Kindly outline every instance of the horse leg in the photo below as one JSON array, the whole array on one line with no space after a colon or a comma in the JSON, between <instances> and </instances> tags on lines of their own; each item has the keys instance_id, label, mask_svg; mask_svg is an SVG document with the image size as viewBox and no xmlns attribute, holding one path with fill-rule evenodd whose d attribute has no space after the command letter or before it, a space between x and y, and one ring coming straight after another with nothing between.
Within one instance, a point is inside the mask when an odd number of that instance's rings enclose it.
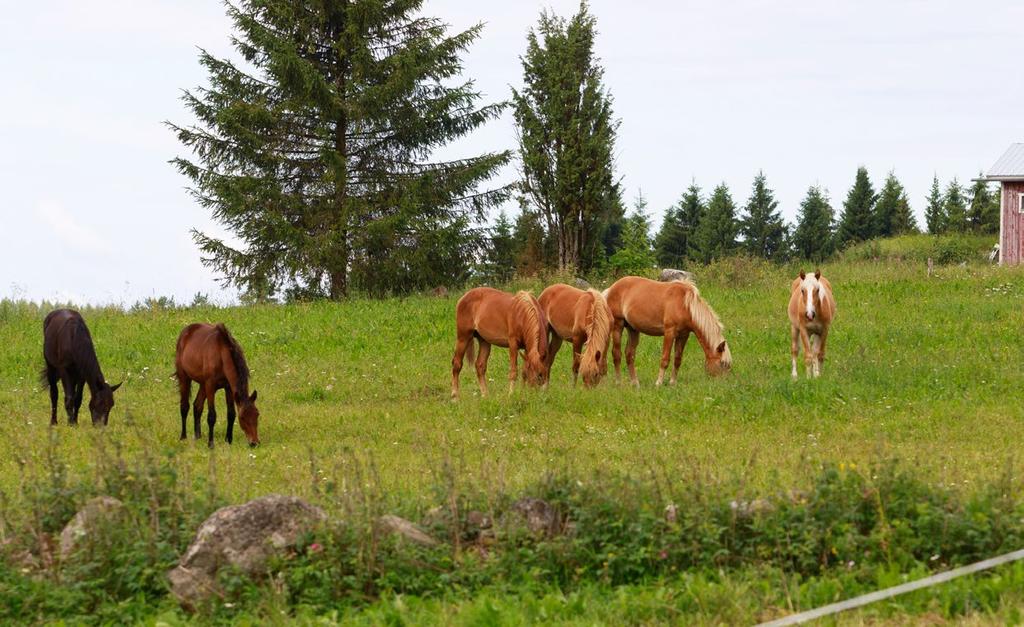
<instances>
[{"instance_id":1,"label":"horse leg","mask_svg":"<svg viewBox=\"0 0 1024 627\"><path fill-rule=\"evenodd\" d=\"M582 359L582 353L585 341L585 337L582 333L574 334L572 341L573 347L573 363L572 367L573 373L573 381L575 387L577 384L579 372Z\"/></svg>"},{"instance_id":2,"label":"horse leg","mask_svg":"<svg viewBox=\"0 0 1024 627\"><path fill-rule=\"evenodd\" d=\"M635 357L640 335L638 331L631 328L627 330L629 333L626 354L627 365L631 381L635 387L639 387L639 381L636 372L635 361Z\"/></svg>"},{"instance_id":3,"label":"horse leg","mask_svg":"<svg viewBox=\"0 0 1024 627\"><path fill-rule=\"evenodd\" d=\"M663 384L664 374L670 362L672 348L675 342L675 331L666 328L663 340L663 346L659 372L655 385L660 386Z\"/></svg>"},{"instance_id":4,"label":"horse leg","mask_svg":"<svg viewBox=\"0 0 1024 627\"><path fill-rule=\"evenodd\" d=\"M824 327L821 332L818 344L817 356L818 360L819 376L825 360L826 346L826 342L828 334L828 328Z\"/></svg>"},{"instance_id":5,"label":"horse leg","mask_svg":"<svg viewBox=\"0 0 1024 627\"><path fill-rule=\"evenodd\" d=\"M216 388L213 383L208 382L204 386L208 403L207 414L208 438L208 447L213 449L214 428L216 420L215 401Z\"/></svg>"},{"instance_id":6,"label":"horse leg","mask_svg":"<svg viewBox=\"0 0 1024 627\"><path fill-rule=\"evenodd\" d=\"M75 384L73 383L69 374L65 372L61 378L61 380L64 396L64 404L68 419L69 425L77 425L77 413L75 410Z\"/></svg>"},{"instance_id":7,"label":"horse leg","mask_svg":"<svg viewBox=\"0 0 1024 627\"><path fill-rule=\"evenodd\" d=\"M197 395L194 401L193 407L194 415L194 438L198 440L202 437L201 424L201 418L203 411L206 394L205 386L201 383L198 386Z\"/></svg>"},{"instance_id":8,"label":"horse leg","mask_svg":"<svg viewBox=\"0 0 1024 627\"><path fill-rule=\"evenodd\" d=\"M678 373L681 363L683 352L689 336L689 332L684 334L677 335L675 341L675 352L673 370L670 381L670 385L675 385L677 382Z\"/></svg>"},{"instance_id":9,"label":"horse leg","mask_svg":"<svg viewBox=\"0 0 1024 627\"><path fill-rule=\"evenodd\" d=\"M622 333L624 325L623 321L619 319L615 319L612 326L612 340L611 338L613 359L616 377L616 381L619 382L621 378L621 347Z\"/></svg>"},{"instance_id":10,"label":"horse leg","mask_svg":"<svg viewBox=\"0 0 1024 627\"><path fill-rule=\"evenodd\" d=\"M792 368L791 376L794 380L798 379L797 361L799 353L799 341L800 333L798 327L794 326L791 329L791 346Z\"/></svg>"},{"instance_id":11,"label":"horse leg","mask_svg":"<svg viewBox=\"0 0 1024 627\"><path fill-rule=\"evenodd\" d=\"M453 401L459 399L459 375L463 366L463 358L466 352L470 349L473 338L472 332L466 333L458 332L455 350L452 361L452 388L451 397Z\"/></svg>"},{"instance_id":12,"label":"horse leg","mask_svg":"<svg viewBox=\"0 0 1024 627\"><path fill-rule=\"evenodd\" d=\"M820 335L812 335L810 338L812 357L812 373L814 377L820 376L819 358L820 350Z\"/></svg>"},{"instance_id":13,"label":"horse leg","mask_svg":"<svg viewBox=\"0 0 1024 627\"><path fill-rule=\"evenodd\" d=\"M810 377L813 373L812 361L813 357L810 342L809 335L805 327L801 327L799 333L802 347L804 354L806 376Z\"/></svg>"},{"instance_id":14,"label":"horse leg","mask_svg":"<svg viewBox=\"0 0 1024 627\"><path fill-rule=\"evenodd\" d=\"M487 387L486 374L489 355L491 348L491 344L481 339L479 341L479 350L476 359L475 366L480 392L482 397L486 397L488 392Z\"/></svg>"},{"instance_id":15,"label":"horse leg","mask_svg":"<svg viewBox=\"0 0 1024 627\"><path fill-rule=\"evenodd\" d=\"M557 333L552 331L549 336L549 340L547 360L545 365L550 373L552 367L558 352L563 342L562 338Z\"/></svg>"},{"instance_id":16,"label":"horse leg","mask_svg":"<svg viewBox=\"0 0 1024 627\"><path fill-rule=\"evenodd\" d=\"M181 427L180 440L185 440L187 437L186 425L189 411L191 388L191 380L183 373L179 372L177 375L180 399L180 405Z\"/></svg>"},{"instance_id":17,"label":"horse leg","mask_svg":"<svg viewBox=\"0 0 1024 627\"><path fill-rule=\"evenodd\" d=\"M232 444L233 438L233 428L236 417L236 409L233 394L229 385L224 388L225 392L227 411L227 421L226 440L227 444Z\"/></svg>"},{"instance_id":18,"label":"horse leg","mask_svg":"<svg viewBox=\"0 0 1024 627\"><path fill-rule=\"evenodd\" d=\"M57 425L57 403L58 399L57 378L58 380L56 369L48 365L46 369L46 378L48 386L51 405L51 425Z\"/></svg>"},{"instance_id":19,"label":"horse leg","mask_svg":"<svg viewBox=\"0 0 1024 627\"><path fill-rule=\"evenodd\" d=\"M518 345L516 341L510 338L509 345L510 364L509 379L509 394L512 394L518 373Z\"/></svg>"},{"instance_id":20,"label":"horse leg","mask_svg":"<svg viewBox=\"0 0 1024 627\"><path fill-rule=\"evenodd\" d=\"M75 396L74 400L75 406L75 412L76 419L80 412L80 408L83 400L85 381L81 381L76 384L75 389Z\"/></svg>"}]
</instances>

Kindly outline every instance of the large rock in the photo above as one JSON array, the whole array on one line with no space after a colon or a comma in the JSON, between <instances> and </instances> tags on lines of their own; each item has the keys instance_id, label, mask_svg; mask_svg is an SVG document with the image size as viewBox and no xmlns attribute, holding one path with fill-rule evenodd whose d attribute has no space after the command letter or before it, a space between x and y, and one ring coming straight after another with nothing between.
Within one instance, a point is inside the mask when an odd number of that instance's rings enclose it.
<instances>
[{"instance_id":1,"label":"large rock","mask_svg":"<svg viewBox=\"0 0 1024 627\"><path fill-rule=\"evenodd\" d=\"M418 526L407 520L394 515L383 515L377 519L375 529L379 536L388 535L395 535L408 541L423 546L435 546L439 544L437 540L430 536Z\"/></svg>"},{"instance_id":2,"label":"large rock","mask_svg":"<svg viewBox=\"0 0 1024 627\"><path fill-rule=\"evenodd\" d=\"M695 275L690 272L682 270L666 268L660 272L660 280L664 282L678 281L683 280L695 283Z\"/></svg>"},{"instance_id":3,"label":"large rock","mask_svg":"<svg viewBox=\"0 0 1024 627\"><path fill-rule=\"evenodd\" d=\"M537 498L527 497L516 501L511 508L514 523L517 518L519 523L524 525L532 534L552 537L558 535L563 531L562 518L558 510L547 501Z\"/></svg>"},{"instance_id":4,"label":"large rock","mask_svg":"<svg viewBox=\"0 0 1024 627\"><path fill-rule=\"evenodd\" d=\"M185 607L194 607L196 603L216 592L216 574L222 567L230 566L250 575L260 574L265 571L268 559L296 543L301 535L314 529L326 520L326 514L322 510L295 497L276 495L268 495L240 505L222 508L213 513L200 527L193 542L179 561L179 565L168 574L173 594Z\"/></svg>"},{"instance_id":5,"label":"large rock","mask_svg":"<svg viewBox=\"0 0 1024 627\"><path fill-rule=\"evenodd\" d=\"M107 496L100 496L89 500L63 529L60 538L59 550L61 559L66 560L81 546L87 542L99 531L105 527L115 523L123 513L124 505L120 500Z\"/></svg>"}]
</instances>

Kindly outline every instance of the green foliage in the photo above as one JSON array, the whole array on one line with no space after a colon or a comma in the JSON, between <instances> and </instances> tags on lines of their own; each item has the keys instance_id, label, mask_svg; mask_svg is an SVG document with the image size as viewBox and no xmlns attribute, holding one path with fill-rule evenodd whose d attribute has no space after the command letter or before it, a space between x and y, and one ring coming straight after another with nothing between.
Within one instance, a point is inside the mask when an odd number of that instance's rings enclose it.
<instances>
[{"instance_id":1,"label":"green foliage","mask_svg":"<svg viewBox=\"0 0 1024 627\"><path fill-rule=\"evenodd\" d=\"M881 261L887 263L897 263L903 261L913 261L923 264L930 258L935 263L942 265L965 263L984 263L995 239L990 236L945 235L941 236L908 235L894 238L872 240L856 245L844 250L841 257L845 261Z\"/></svg>"},{"instance_id":2,"label":"green foliage","mask_svg":"<svg viewBox=\"0 0 1024 627\"><path fill-rule=\"evenodd\" d=\"M622 247L609 258L608 265L613 275L617 276L630 275L642 275L647 273L657 264L650 235L650 221L646 213L647 203L641 192L635 200L633 213L627 217L623 226L622 237Z\"/></svg>"},{"instance_id":3,"label":"green foliage","mask_svg":"<svg viewBox=\"0 0 1024 627\"><path fill-rule=\"evenodd\" d=\"M740 221L740 233L743 237L743 249L750 255L776 261L785 259L788 255L788 230L778 210L778 202L774 197L772 190L768 188L763 170L755 178L751 194L745 209L745 214Z\"/></svg>"},{"instance_id":4,"label":"green foliage","mask_svg":"<svg viewBox=\"0 0 1024 627\"><path fill-rule=\"evenodd\" d=\"M819 186L813 186L808 189L806 197L801 203L796 226L793 233L792 242L793 253L798 258L819 263L830 257L834 253L833 212L826 195Z\"/></svg>"},{"instance_id":5,"label":"green foliage","mask_svg":"<svg viewBox=\"0 0 1024 627\"><path fill-rule=\"evenodd\" d=\"M948 185L943 197L943 211L945 222L943 233L966 233L969 229L966 192L955 177Z\"/></svg>"},{"instance_id":6,"label":"green foliage","mask_svg":"<svg viewBox=\"0 0 1024 627\"><path fill-rule=\"evenodd\" d=\"M836 233L837 245L842 248L855 243L872 239L875 235L874 209L877 197L865 167L860 167L857 171L854 184L849 191L845 202Z\"/></svg>"},{"instance_id":7,"label":"green foliage","mask_svg":"<svg viewBox=\"0 0 1024 627\"><path fill-rule=\"evenodd\" d=\"M971 232L988 234L999 232L1001 216L1000 193L992 190L986 182L977 179L972 188L970 194L970 203L968 211L968 221Z\"/></svg>"},{"instance_id":8,"label":"green foliage","mask_svg":"<svg viewBox=\"0 0 1024 627\"><path fill-rule=\"evenodd\" d=\"M494 281L501 282L507 282L513 277L516 270L516 243L513 233L513 226L505 212L501 211L494 225L490 230L489 246L487 248L486 260L483 269L485 276Z\"/></svg>"},{"instance_id":9,"label":"green foliage","mask_svg":"<svg viewBox=\"0 0 1024 627\"><path fill-rule=\"evenodd\" d=\"M522 165L522 191L532 210L542 216L547 231L556 242L558 269L590 270L601 258L603 241L611 224L622 216L619 182L614 173L614 143L619 123L613 116L612 101L603 84L603 70L595 56L596 20L589 12L586 2L582 2L579 10L569 21L542 11L537 27L528 33L526 54L522 58L524 85L522 90L513 90L514 115L519 139L519 153Z\"/></svg>"},{"instance_id":10,"label":"green foliage","mask_svg":"<svg viewBox=\"0 0 1024 627\"><path fill-rule=\"evenodd\" d=\"M739 222L736 216L736 207L726 184L722 183L716 187L708 201L706 211L696 228L693 239L693 258L703 263L735 254L739 248L737 237L739 233Z\"/></svg>"},{"instance_id":11,"label":"green foliage","mask_svg":"<svg viewBox=\"0 0 1024 627\"><path fill-rule=\"evenodd\" d=\"M928 233L935 235L946 233L947 221L943 199L938 178L935 175L928 197L925 212L926 224Z\"/></svg>"},{"instance_id":12,"label":"green foliage","mask_svg":"<svg viewBox=\"0 0 1024 627\"><path fill-rule=\"evenodd\" d=\"M694 238L697 227L705 211L705 207L700 187L693 181L678 202L667 210L661 227L654 241L657 261L662 267L682 267L694 255Z\"/></svg>"},{"instance_id":13,"label":"green foliage","mask_svg":"<svg viewBox=\"0 0 1024 627\"><path fill-rule=\"evenodd\" d=\"M888 237L919 232L905 189L896 177L894 172L890 172L879 195L874 214L874 233L876 237Z\"/></svg>"},{"instance_id":14,"label":"green foliage","mask_svg":"<svg viewBox=\"0 0 1024 627\"><path fill-rule=\"evenodd\" d=\"M209 86L185 92L183 100L199 122L193 126L169 125L193 156L174 159L177 169L191 180L194 198L243 243L239 248L196 230L193 234L205 262L258 302L282 293L300 299L326 295L338 299L354 288L379 295L463 282L482 241L469 228L488 208L506 197L508 189L482 191L477 188L509 160L511 154L502 152L444 162L429 160L435 149L464 136L501 113L504 105L476 106L479 96L470 83L458 83L462 67L459 57L480 34L481 25L450 36L442 21L421 15L422 0L297 4L281 0L245 0L227 7L236 32L233 43L245 66L201 52L199 61L209 74Z\"/></svg>"}]
</instances>

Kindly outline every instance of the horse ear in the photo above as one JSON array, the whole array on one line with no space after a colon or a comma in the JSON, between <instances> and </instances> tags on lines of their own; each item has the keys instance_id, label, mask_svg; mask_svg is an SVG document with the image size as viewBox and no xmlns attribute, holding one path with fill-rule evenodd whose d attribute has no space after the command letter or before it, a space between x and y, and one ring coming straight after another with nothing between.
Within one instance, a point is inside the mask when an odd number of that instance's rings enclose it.
<instances>
[{"instance_id":1,"label":"horse ear","mask_svg":"<svg viewBox=\"0 0 1024 627\"><path fill-rule=\"evenodd\" d=\"M117 390L121 386L123 382L121 382L115 385L110 387L111 393L112 393Z\"/></svg>"},{"instance_id":2,"label":"horse ear","mask_svg":"<svg viewBox=\"0 0 1024 627\"><path fill-rule=\"evenodd\" d=\"M599 363L601 359L602 355L602 353L599 349L595 354L595 361Z\"/></svg>"},{"instance_id":3,"label":"horse ear","mask_svg":"<svg viewBox=\"0 0 1024 627\"><path fill-rule=\"evenodd\" d=\"M257 392L254 390L250 396L250 400L251 402L255 402L257 399Z\"/></svg>"},{"instance_id":4,"label":"horse ear","mask_svg":"<svg viewBox=\"0 0 1024 627\"><path fill-rule=\"evenodd\" d=\"M800 279L802 280L806 278L805 275L805 273L802 269L799 274Z\"/></svg>"},{"instance_id":5,"label":"horse ear","mask_svg":"<svg viewBox=\"0 0 1024 627\"><path fill-rule=\"evenodd\" d=\"M816 269L815 273L815 277L816 279L820 279L821 275L820 269Z\"/></svg>"},{"instance_id":6,"label":"horse ear","mask_svg":"<svg viewBox=\"0 0 1024 627\"><path fill-rule=\"evenodd\" d=\"M726 342L724 339L718 346L716 350L719 354L724 353L726 346Z\"/></svg>"}]
</instances>

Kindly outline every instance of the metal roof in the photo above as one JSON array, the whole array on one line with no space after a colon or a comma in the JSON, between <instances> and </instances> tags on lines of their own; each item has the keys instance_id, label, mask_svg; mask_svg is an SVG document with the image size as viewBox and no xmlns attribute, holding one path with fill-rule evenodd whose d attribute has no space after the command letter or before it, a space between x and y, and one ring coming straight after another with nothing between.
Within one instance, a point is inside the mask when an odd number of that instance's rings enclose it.
<instances>
[{"instance_id":1,"label":"metal roof","mask_svg":"<svg viewBox=\"0 0 1024 627\"><path fill-rule=\"evenodd\" d=\"M1015 179L1024 178L1024 143L1016 143L1011 145L1007 151L1000 158L988 171L985 178L990 180L1011 179Z\"/></svg>"}]
</instances>

